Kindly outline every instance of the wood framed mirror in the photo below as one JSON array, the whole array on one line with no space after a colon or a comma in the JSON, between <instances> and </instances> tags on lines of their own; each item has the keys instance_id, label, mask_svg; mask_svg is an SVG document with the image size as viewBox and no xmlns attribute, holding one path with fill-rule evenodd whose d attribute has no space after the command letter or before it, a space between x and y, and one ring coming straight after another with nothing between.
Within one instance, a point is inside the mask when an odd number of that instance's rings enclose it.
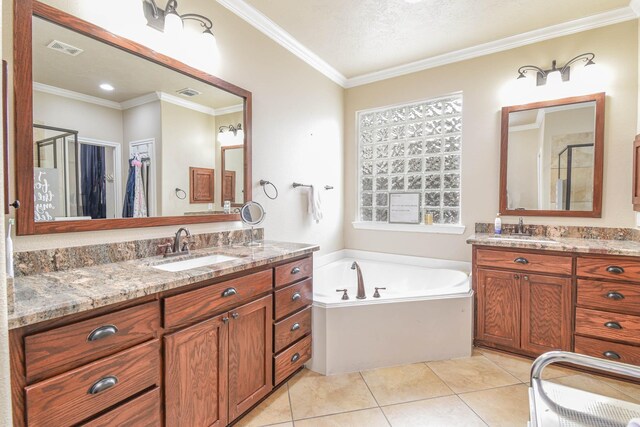
<instances>
[{"instance_id":1,"label":"wood framed mirror","mask_svg":"<svg viewBox=\"0 0 640 427\"><path fill-rule=\"evenodd\" d=\"M214 206L195 197L184 197L184 188L189 192L190 169L197 168L215 169L223 153L219 144L216 118L233 113L241 122L244 133L240 152L243 202L251 199L251 116L252 98L250 92L57 9L34 0L14 0L14 55L16 194L22 205L16 212L18 235L70 232L240 220L239 214L224 214L221 199L216 193Z\"/></svg>"},{"instance_id":2,"label":"wood framed mirror","mask_svg":"<svg viewBox=\"0 0 640 427\"><path fill-rule=\"evenodd\" d=\"M502 107L500 182L500 203L499 210L502 215L522 216L601 217L602 207L605 93L588 95L507 107Z\"/></svg>"}]
</instances>

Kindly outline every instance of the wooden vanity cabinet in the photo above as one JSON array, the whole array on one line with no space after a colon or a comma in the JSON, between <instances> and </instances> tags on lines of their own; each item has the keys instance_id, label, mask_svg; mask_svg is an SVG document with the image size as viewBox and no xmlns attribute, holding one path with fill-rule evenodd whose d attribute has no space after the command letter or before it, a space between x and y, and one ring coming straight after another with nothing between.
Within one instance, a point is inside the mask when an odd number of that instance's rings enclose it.
<instances>
[{"instance_id":1,"label":"wooden vanity cabinet","mask_svg":"<svg viewBox=\"0 0 640 427\"><path fill-rule=\"evenodd\" d=\"M536 355L553 350L570 350L572 334L571 323L571 302L572 294L571 277L571 257L542 254L533 252L474 247L474 289L476 293L476 321L475 340L478 345L482 345L517 351L529 355ZM558 275L548 275L539 273L547 270L559 273Z\"/></svg>"}]
</instances>

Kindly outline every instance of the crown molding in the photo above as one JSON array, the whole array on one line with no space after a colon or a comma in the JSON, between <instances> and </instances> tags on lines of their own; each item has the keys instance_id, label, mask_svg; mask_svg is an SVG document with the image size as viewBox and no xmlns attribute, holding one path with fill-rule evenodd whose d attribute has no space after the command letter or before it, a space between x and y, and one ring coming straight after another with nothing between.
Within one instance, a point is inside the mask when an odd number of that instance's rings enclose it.
<instances>
[{"instance_id":1,"label":"crown molding","mask_svg":"<svg viewBox=\"0 0 640 427\"><path fill-rule=\"evenodd\" d=\"M149 103L159 100L158 92L153 92L134 98L124 101L120 103L122 109L125 110L143 105Z\"/></svg>"},{"instance_id":2,"label":"crown molding","mask_svg":"<svg viewBox=\"0 0 640 427\"><path fill-rule=\"evenodd\" d=\"M629 4L629 6L633 11L636 15L638 17L640 17L640 0L631 0Z\"/></svg>"},{"instance_id":3,"label":"crown molding","mask_svg":"<svg viewBox=\"0 0 640 427\"><path fill-rule=\"evenodd\" d=\"M166 102L189 109L203 113L208 115L215 116L216 114L216 109L209 107L190 101L183 99L179 97L162 92L155 92L160 100Z\"/></svg>"},{"instance_id":4,"label":"crown molding","mask_svg":"<svg viewBox=\"0 0 640 427\"><path fill-rule=\"evenodd\" d=\"M226 107L219 108L215 109L215 115L217 116L234 113L241 112L245 109L243 104L237 104L237 105Z\"/></svg>"},{"instance_id":5,"label":"crown molding","mask_svg":"<svg viewBox=\"0 0 640 427\"><path fill-rule=\"evenodd\" d=\"M122 110L121 104L117 102L97 97L92 96L69 90L37 82L33 82L33 90L36 91L51 94L62 97L72 99L97 105L118 110Z\"/></svg>"},{"instance_id":6,"label":"crown molding","mask_svg":"<svg viewBox=\"0 0 640 427\"><path fill-rule=\"evenodd\" d=\"M555 25L467 48L375 72L349 78L345 87L350 88L412 73L453 63L499 52L551 39L639 18L631 7L628 6L599 14Z\"/></svg>"},{"instance_id":7,"label":"crown molding","mask_svg":"<svg viewBox=\"0 0 640 427\"><path fill-rule=\"evenodd\" d=\"M217 2L260 31L324 75L339 85L345 87L347 81L346 77L313 52L303 45L281 27L259 11L242 0L217 0Z\"/></svg>"}]
</instances>

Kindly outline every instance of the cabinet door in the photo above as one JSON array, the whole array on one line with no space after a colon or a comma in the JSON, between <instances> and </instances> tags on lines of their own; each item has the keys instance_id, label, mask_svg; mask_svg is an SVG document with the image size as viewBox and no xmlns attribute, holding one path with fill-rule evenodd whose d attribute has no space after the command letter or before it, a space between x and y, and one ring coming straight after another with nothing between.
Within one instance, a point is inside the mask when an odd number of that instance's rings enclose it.
<instances>
[{"instance_id":1,"label":"cabinet door","mask_svg":"<svg viewBox=\"0 0 640 427\"><path fill-rule=\"evenodd\" d=\"M228 384L227 380L228 358L228 328L223 319L227 320L226 314L202 322L164 337L165 343L165 391L166 427L181 426L193 427L224 426L228 424L227 411Z\"/></svg>"},{"instance_id":2,"label":"cabinet door","mask_svg":"<svg viewBox=\"0 0 640 427\"><path fill-rule=\"evenodd\" d=\"M633 191L633 195L632 201L634 206L634 210L640 211L640 135L637 135L634 142L633 151L633 180L632 185Z\"/></svg>"},{"instance_id":3,"label":"cabinet door","mask_svg":"<svg viewBox=\"0 0 640 427\"><path fill-rule=\"evenodd\" d=\"M240 307L230 312L229 333L229 422L234 419L252 406L272 389L272 295Z\"/></svg>"},{"instance_id":4,"label":"cabinet door","mask_svg":"<svg viewBox=\"0 0 640 427\"><path fill-rule=\"evenodd\" d=\"M522 297L522 349L537 353L541 353L553 350L571 350L571 278L550 277L538 275L523 274L521 283Z\"/></svg>"},{"instance_id":5,"label":"cabinet door","mask_svg":"<svg viewBox=\"0 0 640 427\"><path fill-rule=\"evenodd\" d=\"M520 345L520 297L519 274L511 272L506 272L483 269L477 269L477 277L477 339L490 343L498 344L518 349Z\"/></svg>"}]
</instances>

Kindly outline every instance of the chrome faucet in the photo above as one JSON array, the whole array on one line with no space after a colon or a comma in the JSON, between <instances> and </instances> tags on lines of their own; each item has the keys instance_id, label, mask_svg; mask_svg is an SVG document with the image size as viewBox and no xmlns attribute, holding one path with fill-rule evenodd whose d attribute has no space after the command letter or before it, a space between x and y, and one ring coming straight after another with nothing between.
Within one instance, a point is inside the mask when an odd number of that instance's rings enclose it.
<instances>
[{"instance_id":1,"label":"chrome faucet","mask_svg":"<svg viewBox=\"0 0 640 427\"><path fill-rule=\"evenodd\" d=\"M178 229L175 235L172 250L173 254L179 254L185 252L189 255L189 242L185 242L182 246L181 243L181 236L183 231L188 239L191 239L191 234L187 228L182 227Z\"/></svg>"},{"instance_id":2,"label":"chrome faucet","mask_svg":"<svg viewBox=\"0 0 640 427\"><path fill-rule=\"evenodd\" d=\"M351 268L352 270L356 270L358 283L357 294L356 298L359 299L365 299L366 297L365 293L364 282L362 274L360 267L357 262L353 261Z\"/></svg>"}]
</instances>

